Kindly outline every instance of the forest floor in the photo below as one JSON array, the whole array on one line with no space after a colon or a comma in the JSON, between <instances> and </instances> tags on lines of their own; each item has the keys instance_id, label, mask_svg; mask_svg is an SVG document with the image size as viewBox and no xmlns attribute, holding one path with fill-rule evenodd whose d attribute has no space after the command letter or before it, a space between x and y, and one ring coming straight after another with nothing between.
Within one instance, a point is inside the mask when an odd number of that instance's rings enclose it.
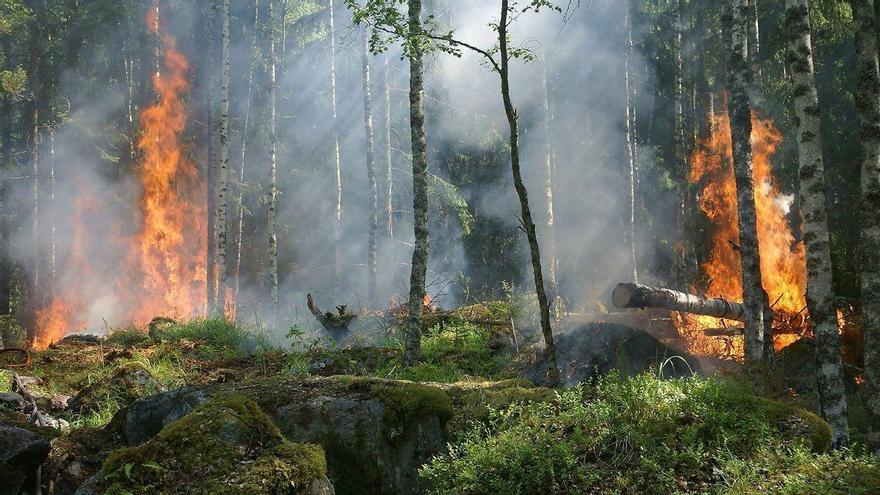
<instances>
[{"instance_id":1,"label":"forest floor","mask_svg":"<svg viewBox=\"0 0 880 495\"><path fill-rule=\"evenodd\" d=\"M231 450L249 455L222 469L222 476L205 478L225 487L234 480L249 493L280 493L276 487L252 482L259 477L298 485L289 493L330 493L303 481L329 478L338 493L431 493L446 494L511 493L658 494L859 494L880 493L880 460L856 448L830 453L828 426L810 411L810 400L779 392L781 386L756 387L752 376L697 377L663 380L653 371L626 377L616 372L555 392L521 379L515 364L529 354L527 345L517 351L505 341L504 329L454 319L425 333L421 365L405 369L401 362L402 344L391 335L382 346L341 348L305 340L297 328L290 331L291 347L274 346L261 332L212 319L169 325L150 334L138 329L119 330L100 340L67 339L33 355L27 368L0 369L0 393L10 391L13 373L30 378L27 386L41 410L68 423L62 431L37 430L53 440L43 480L49 493L70 493L83 482L90 490L76 493L179 493L183 475L190 464L168 464L169 458L186 457L182 446L195 440L179 432L197 420L210 430L212 417L233 417L243 435L278 439ZM174 409L190 400L199 416L170 414L141 441L131 441L132 429L141 403L153 411L164 411L155 398L168 397ZM16 415L0 403L0 423L22 425L22 415ZM211 445L228 443L228 421L219 425ZM316 454L303 444L320 444ZM271 475L255 469L270 465Z\"/></svg>"}]
</instances>

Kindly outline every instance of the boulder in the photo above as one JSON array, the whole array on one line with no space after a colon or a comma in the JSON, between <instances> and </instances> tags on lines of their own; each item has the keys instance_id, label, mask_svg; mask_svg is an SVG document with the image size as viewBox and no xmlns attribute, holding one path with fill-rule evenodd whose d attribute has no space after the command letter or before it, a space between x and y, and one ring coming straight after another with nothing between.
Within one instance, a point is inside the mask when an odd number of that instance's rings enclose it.
<instances>
[{"instance_id":1,"label":"boulder","mask_svg":"<svg viewBox=\"0 0 880 495\"><path fill-rule=\"evenodd\" d=\"M158 394L136 401L126 410L120 411L123 415L122 424L122 435L128 445L137 445L156 435L167 425L183 417L200 405L207 401L207 396L202 392L190 387L185 387Z\"/></svg>"},{"instance_id":2,"label":"boulder","mask_svg":"<svg viewBox=\"0 0 880 495\"><path fill-rule=\"evenodd\" d=\"M257 404L242 395L222 394L201 405L182 418L165 426L155 437L138 446L122 448L111 453L103 464L95 482L87 482L77 493L129 493L133 495L160 493L180 493L183 486L188 493L222 493L226 495L326 495L335 493L325 476L326 463L323 451L318 446L294 443L286 439L276 425Z\"/></svg>"},{"instance_id":3,"label":"boulder","mask_svg":"<svg viewBox=\"0 0 880 495\"><path fill-rule=\"evenodd\" d=\"M50 450L50 444L42 435L26 429L4 425L0 425L0 495L17 495L28 480L29 481L48 455Z\"/></svg>"},{"instance_id":4,"label":"boulder","mask_svg":"<svg viewBox=\"0 0 880 495\"><path fill-rule=\"evenodd\" d=\"M614 370L624 376L631 376L650 370L659 371L664 378L684 377L701 373L701 368L696 358L681 350L667 346L646 332L611 323L590 323L566 328L554 337L557 349L557 362L564 385L571 385L590 380ZM512 362L508 371L538 384L546 384L547 363L542 345L534 345L524 351Z\"/></svg>"},{"instance_id":5,"label":"boulder","mask_svg":"<svg viewBox=\"0 0 880 495\"><path fill-rule=\"evenodd\" d=\"M20 394L13 392L2 392L0 395L0 408L4 408L15 411L22 411L29 407L28 402Z\"/></svg>"}]
</instances>

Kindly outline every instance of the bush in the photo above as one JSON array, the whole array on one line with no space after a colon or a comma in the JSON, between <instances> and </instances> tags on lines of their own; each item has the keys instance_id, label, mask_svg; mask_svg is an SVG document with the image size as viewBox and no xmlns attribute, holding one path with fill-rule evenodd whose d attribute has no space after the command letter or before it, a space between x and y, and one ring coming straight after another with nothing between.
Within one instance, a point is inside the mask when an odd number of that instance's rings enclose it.
<instances>
[{"instance_id":1,"label":"bush","mask_svg":"<svg viewBox=\"0 0 880 495\"><path fill-rule=\"evenodd\" d=\"M835 478L821 469L801 469L812 462L833 462L829 455L813 452L828 449L830 433L827 425L813 414L795 407L757 397L744 387L707 379L661 381L648 374L624 380L612 374L591 387L563 391L557 401L514 406L505 410L492 410L489 423L475 428L445 454L437 457L420 471L432 484L434 494L512 494L535 493L579 494L663 494L744 493L731 490L740 479L766 488L753 493L799 493L785 490L794 480L781 472L800 472L799 486L812 483L817 477ZM872 483L878 472L874 460L851 461L853 483ZM758 484L776 476L775 483Z\"/></svg>"}]
</instances>

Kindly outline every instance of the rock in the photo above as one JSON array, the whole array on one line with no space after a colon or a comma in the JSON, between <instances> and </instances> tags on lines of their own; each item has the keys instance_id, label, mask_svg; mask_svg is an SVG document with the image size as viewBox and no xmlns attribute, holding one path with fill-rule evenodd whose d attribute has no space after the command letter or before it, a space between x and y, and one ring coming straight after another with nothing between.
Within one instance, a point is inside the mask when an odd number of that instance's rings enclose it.
<instances>
[{"instance_id":1,"label":"rock","mask_svg":"<svg viewBox=\"0 0 880 495\"><path fill-rule=\"evenodd\" d=\"M251 400L241 395L227 394L210 400L184 417L166 426L153 438L138 446L113 451L102 466L95 488L83 487L78 493L130 493L134 495L160 493L180 493L183 486L188 493L222 493L226 495L312 495L325 495L335 493L326 476L326 463L323 450L317 446L290 442L260 407Z\"/></svg>"},{"instance_id":2,"label":"rock","mask_svg":"<svg viewBox=\"0 0 880 495\"><path fill-rule=\"evenodd\" d=\"M21 488L33 475L49 454L50 443L42 436L32 431L21 428L0 425L0 495L13 495L18 494Z\"/></svg>"},{"instance_id":3,"label":"rock","mask_svg":"<svg viewBox=\"0 0 880 495\"><path fill-rule=\"evenodd\" d=\"M4 392L0 394L0 407L16 411L22 411L29 407L28 402L20 394L13 392Z\"/></svg>"},{"instance_id":4,"label":"rock","mask_svg":"<svg viewBox=\"0 0 880 495\"><path fill-rule=\"evenodd\" d=\"M127 410L123 410L124 418L122 433L127 445L137 445L156 435L167 425L183 417L200 405L207 401L206 395L202 392L189 387L185 387L154 395L134 402Z\"/></svg>"},{"instance_id":5,"label":"rock","mask_svg":"<svg viewBox=\"0 0 880 495\"><path fill-rule=\"evenodd\" d=\"M63 395L60 394L49 397L49 410L57 412L63 411L68 408L71 396L67 395Z\"/></svg>"},{"instance_id":6,"label":"rock","mask_svg":"<svg viewBox=\"0 0 880 495\"><path fill-rule=\"evenodd\" d=\"M42 378L29 376L19 375L19 382L24 388L29 389L36 386L41 386L45 384Z\"/></svg>"},{"instance_id":7,"label":"rock","mask_svg":"<svg viewBox=\"0 0 880 495\"><path fill-rule=\"evenodd\" d=\"M609 323L591 323L565 329L555 337L559 370L565 386L591 380L614 369L624 376L630 376L650 370L656 370L662 367L662 377L667 378L684 377L701 373L701 368L696 358L683 351L665 345L644 331ZM525 378L537 384L546 385L547 366L543 346L536 345L529 350L525 350L514 360L509 369L511 373Z\"/></svg>"},{"instance_id":8,"label":"rock","mask_svg":"<svg viewBox=\"0 0 880 495\"><path fill-rule=\"evenodd\" d=\"M103 401L112 400L123 406L127 405L136 400L160 392L164 392L165 388L145 369L140 364L132 363L118 369L111 374L83 389L68 402L68 410L74 411L80 414L96 411L100 409Z\"/></svg>"}]
</instances>

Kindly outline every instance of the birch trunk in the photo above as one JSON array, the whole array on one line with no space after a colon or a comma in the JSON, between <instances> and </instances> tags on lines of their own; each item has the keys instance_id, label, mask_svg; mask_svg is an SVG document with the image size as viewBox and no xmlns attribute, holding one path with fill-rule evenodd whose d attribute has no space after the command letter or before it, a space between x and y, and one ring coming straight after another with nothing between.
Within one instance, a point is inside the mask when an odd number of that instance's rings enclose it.
<instances>
[{"instance_id":1,"label":"birch trunk","mask_svg":"<svg viewBox=\"0 0 880 495\"><path fill-rule=\"evenodd\" d=\"M866 406L869 417L869 444L876 452L880 452L880 266L877 262L880 257L880 67L878 63L877 22L874 0L851 0L853 11L858 69L858 82L856 101L859 116L862 151L861 179L862 183L860 248L861 252L861 279L862 321L865 354Z\"/></svg>"},{"instance_id":2,"label":"birch trunk","mask_svg":"<svg viewBox=\"0 0 880 495\"><path fill-rule=\"evenodd\" d=\"M49 175L49 205L52 212L49 219L50 226L49 277L50 290L54 289L54 285L56 278L56 229L57 225L55 212L56 192L56 186L55 171L56 165L55 142L54 124L50 124L48 130L49 138L48 155Z\"/></svg>"},{"instance_id":3,"label":"birch trunk","mask_svg":"<svg viewBox=\"0 0 880 495\"><path fill-rule=\"evenodd\" d=\"M731 39L731 50L727 73L730 94L729 107L731 129L733 164L737 190L739 241L742 269L742 282L745 311L745 357L747 362L761 362L764 358L764 302L756 224L756 215L752 171L751 128L751 116L749 94L749 67L747 61L745 20L748 16L748 8L744 0L725 0L731 3L730 31Z\"/></svg>"},{"instance_id":4,"label":"birch trunk","mask_svg":"<svg viewBox=\"0 0 880 495\"><path fill-rule=\"evenodd\" d=\"M367 177L369 182L371 207L368 244L368 301L371 308L378 308L377 281L377 262L379 215L378 185L376 175L376 167L374 153L374 140L372 112L370 69L366 34L362 34L361 46L364 106L364 123L366 142L366 155Z\"/></svg>"},{"instance_id":5,"label":"birch trunk","mask_svg":"<svg viewBox=\"0 0 880 495\"><path fill-rule=\"evenodd\" d=\"M392 133L392 111L390 79L390 68L389 57L386 56L384 62L384 113L385 133L384 137L385 157L385 227L387 238L394 239L393 214L393 166ZM393 260L393 241L390 248L392 262Z\"/></svg>"},{"instance_id":6,"label":"birch trunk","mask_svg":"<svg viewBox=\"0 0 880 495\"><path fill-rule=\"evenodd\" d=\"M233 297L234 301L233 314L237 312L239 296L242 252L242 247L244 216L244 209L243 200L245 172L248 138L253 87L253 79L254 69L257 62L256 56L258 47L258 30L260 14L260 0L254 0L254 21L252 29L251 62L249 66L247 80L247 92L244 117L242 127L242 136L237 198L236 254L233 272Z\"/></svg>"},{"instance_id":7,"label":"birch trunk","mask_svg":"<svg viewBox=\"0 0 880 495\"><path fill-rule=\"evenodd\" d=\"M549 268L548 272L550 291L549 297L552 302L552 314L556 321L561 320L563 311L562 301L559 293L558 276L558 270L557 237L555 225L554 192L553 152L552 129L553 116L550 105L550 93L547 72L548 62L545 55L545 59L542 65L543 111L544 115L543 124L545 191L547 238L547 258L549 262Z\"/></svg>"},{"instance_id":8,"label":"birch trunk","mask_svg":"<svg viewBox=\"0 0 880 495\"><path fill-rule=\"evenodd\" d=\"M216 212L217 247L217 283L218 287L217 304L217 310L225 316L226 302L227 274L227 220L228 202L227 195L229 171L228 135L229 123L230 48L230 39L229 0L223 0L222 7L221 62L222 66L219 135L219 169L217 185Z\"/></svg>"},{"instance_id":9,"label":"birch trunk","mask_svg":"<svg viewBox=\"0 0 880 495\"><path fill-rule=\"evenodd\" d=\"M833 300L831 255L827 216L825 175L821 142L820 109L814 74L808 0L786 0L786 29L788 48L787 60L794 85L793 89L798 135L800 191L800 207L803 218L803 236L806 247L808 275L807 302L816 343L817 375L820 406L823 416L832 428L832 444L838 447L848 445L847 403L844 386L843 369L836 315Z\"/></svg>"},{"instance_id":10,"label":"birch trunk","mask_svg":"<svg viewBox=\"0 0 880 495\"><path fill-rule=\"evenodd\" d=\"M544 284L539 245L537 238L535 225L532 219L527 192L521 175L518 145L518 123L517 114L511 100L509 84L509 64L508 39L507 32L508 28L509 0L502 0L500 19L498 26L498 33L500 64L499 73L501 80L501 93L510 133L511 165L515 188L519 199L522 216L522 224L527 236L530 249L534 279L540 311L541 327L545 343L545 350L548 363L547 377L552 387L559 384L559 373L557 365L556 349L551 328L549 305Z\"/></svg>"},{"instance_id":11,"label":"birch trunk","mask_svg":"<svg viewBox=\"0 0 880 495\"><path fill-rule=\"evenodd\" d=\"M633 282L638 283L637 249L636 244L636 163L634 135L633 108L632 68L634 51L633 47L631 3L627 3L625 14L625 21L626 39L624 76L625 80L625 116L626 120L625 129L625 134L628 168L628 190L629 212L627 235L632 273Z\"/></svg>"},{"instance_id":12,"label":"birch trunk","mask_svg":"<svg viewBox=\"0 0 880 495\"><path fill-rule=\"evenodd\" d=\"M422 32L421 21L422 0L408 0L408 25L411 38L408 42L407 52L410 64L410 122L413 178L414 249L412 254L404 362L406 366L413 366L418 362L420 354L420 328L425 292L425 282L429 250L429 218L427 190L427 167L424 103L423 62L423 48L418 39Z\"/></svg>"},{"instance_id":13,"label":"birch trunk","mask_svg":"<svg viewBox=\"0 0 880 495\"><path fill-rule=\"evenodd\" d=\"M748 54L752 80L756 87L759 87L761 82L760 53L760 36L757 0L747 0L748 4L747 30L748 36Z\"/></svg>"},{"instance_id":14,"label":"birch trunk","mask_svg":"<svg viewBox=\"0 0 880 495\"><path fill-rule=\"evenodd\" d=\"M268 246L270 299L273 309L278 307L278 271L277 248L276 213L277 191L276 150L276 63L275 40L275 22L273 4L275 0L268 0L269 47L269 110L270 114L269 133L269 192L267 204L268 218Z\"/></svg>"},{"instance_id":15,"label":"birch trunk","mask_svg":"<svg viewBox=\"0 0 880 495\"><path fill-rule=\"evenodd\" d=\"M334 274L333 287L334 299L338 298L341 286L342 257L341 253L342 219L343 210L342 199L341 167L337 111L336 84L336 44L335 21L335 0L329 0L329 23L331 51L330 82L330 93L332 116L332 143L335 163L335 193L334 238Z\"/></svg>"}]
</instances>

